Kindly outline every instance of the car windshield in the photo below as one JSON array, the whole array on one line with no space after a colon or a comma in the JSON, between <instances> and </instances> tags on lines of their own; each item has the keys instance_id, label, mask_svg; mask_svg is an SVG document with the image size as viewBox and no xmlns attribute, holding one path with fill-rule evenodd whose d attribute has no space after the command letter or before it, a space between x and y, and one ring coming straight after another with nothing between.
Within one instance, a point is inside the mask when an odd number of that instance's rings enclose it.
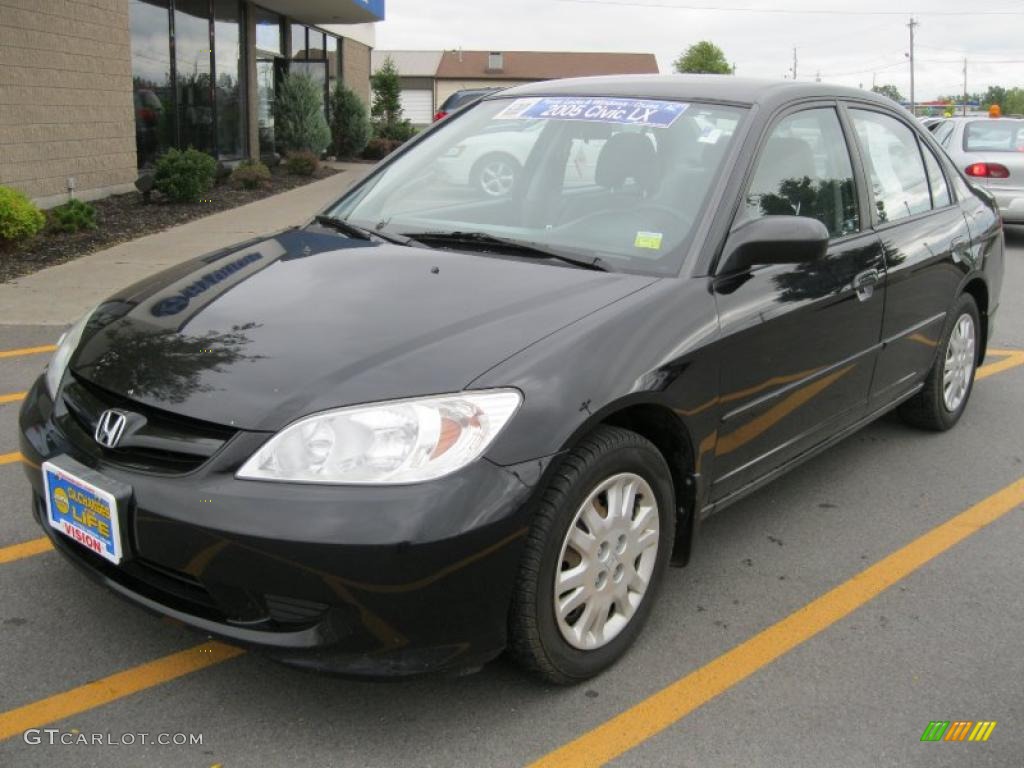
<instances>
[{"instance_id":1,"label":"car windshield","mask_svg":"<svg viewBox=\"0 0 1024 768\"><path fill-rule=\"evenodd\" d=\"M745 110L708 104L635 99L547 97L491 99L477 104L425 138L338 203L328 214L365 228L406 235L469 233L511 240L590 261L596 258L608 269L658 275L678 273L688 240L698 222Z\"/></svg>"},{"instance_id":2,"label":"car windshield","mask_svg":"<svg viewBox=\"0 0 1024 768\"><path fill-rule=\"evenodd\" d=\"M964 137L964 151L985 152L1001 151L1008 152L1024 152L1024 121L1003 119L998 120L991 119L971 122L966 125Z\"/></svg>"}]
</instances>

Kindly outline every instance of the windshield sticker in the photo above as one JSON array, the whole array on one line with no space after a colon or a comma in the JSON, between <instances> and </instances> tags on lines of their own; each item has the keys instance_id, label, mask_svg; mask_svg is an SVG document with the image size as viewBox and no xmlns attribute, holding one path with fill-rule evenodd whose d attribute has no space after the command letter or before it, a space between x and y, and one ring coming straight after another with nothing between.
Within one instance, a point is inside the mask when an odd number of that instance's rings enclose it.
<instances>
[{"instance_id":1,"label":"windshield sticker","mask_svg":"<svg viewBox=\"0 0 1024 768\"><path fill-rule=\"evenodd\" d=\"M669 127L683 114L689 105L684 103L667 101L609 98L559 97L516 99L498 114L495 119L514 120L555 119L644 126L664 128Z\"/></svg>"},{"instance_id":2,"label":"windshield sticker","mask_svg":"<svg viewBox=\"0 0 1024 768\"><path fill-rule=\"evenodd\" d=\"M634 247L657 250L661 249L663 237L662 233L639 231L636 235L634 242Z\"/></svg>"}]
</instances>

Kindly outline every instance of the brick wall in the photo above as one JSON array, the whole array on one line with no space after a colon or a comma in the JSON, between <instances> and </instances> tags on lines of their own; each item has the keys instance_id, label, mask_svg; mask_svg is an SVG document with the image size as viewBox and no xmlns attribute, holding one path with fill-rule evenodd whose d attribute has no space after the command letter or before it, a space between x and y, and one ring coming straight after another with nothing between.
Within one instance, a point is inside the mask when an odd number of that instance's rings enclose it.
<instances>
[{"instance_id":1,"label":"brick wall","mask_svg":"<svg viewBox=\"0 0 1024 768\"><path fill-rule=\"evenodd\" d=\"M137 176L128 15L128 0L0 0L0 184L20 189L45 206L64 201L68 176L76 177L76 196L88 199L129 188Z\"/></svg>"},{"instance_id":2,"label":"brick wall","mask_svg":"<svg viewBox=\"0 0 1024 768\"><path fill-rule=\"evenodd\" d=\"M343 82L345 86L351 89L361 97L368 106L371 102L370 85L369 81L371 70L371 47L345 37L342 42L343 70Z\"/></svg>"}]
</instances>

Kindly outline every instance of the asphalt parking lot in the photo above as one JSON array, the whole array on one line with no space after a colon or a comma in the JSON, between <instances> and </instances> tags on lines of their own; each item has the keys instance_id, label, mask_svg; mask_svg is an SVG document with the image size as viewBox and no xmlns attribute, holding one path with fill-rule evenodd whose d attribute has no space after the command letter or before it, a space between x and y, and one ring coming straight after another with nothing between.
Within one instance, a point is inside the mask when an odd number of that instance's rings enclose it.
<instances>
[{"instance_id":1,"label":"asphalt parking lot","mask_svg":"<svg viewBox=\"0 0 1024 768\"><path fill-rule=\"evenodd\" d=\"M501 659L471 677L438 677L388 684L354 682L287 669L251 653L241 653L127 605L89 582L44 545L28 510L28 487L15 450L18 400L47 359L33 348L53 343L59 328L0 325L0 765L79 766L515 766L540 761L542 765L703 766L1020 766L1024 752L1024 396L1024 227L1008 233L1007 271L996 335L966 416L954 431L941 435L915 432L891 417L880 421L706 523L691 567L670 572L650 622L634 649L615 668L587 684L565 690L541 686ZM996 721L987 742L921 742L930 721ZM142 744L142 735L201 735L202 744ZM97 734L108 744L60 744Z\"/></svg>"}]
</instances>

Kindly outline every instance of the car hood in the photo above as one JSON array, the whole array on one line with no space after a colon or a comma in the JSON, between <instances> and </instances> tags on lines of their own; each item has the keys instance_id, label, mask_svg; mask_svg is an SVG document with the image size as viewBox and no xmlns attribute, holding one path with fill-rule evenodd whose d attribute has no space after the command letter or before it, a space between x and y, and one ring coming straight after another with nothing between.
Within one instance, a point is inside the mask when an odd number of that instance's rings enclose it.
<instances>
[{"instance_id":1,"label":"car hood","mask_svg":"<svg viewBox=\"0 0 1024 768\"><path fill-rule=\"evenodd\" d=\"M74 375L131 400L190 418L252 430L275 430L303 415L343 405L457 391L490 368L542 338L654 282L656 278L599 272L485 255L376 244L308 230L293 230L183 264L130 288L99 306L70 365Z\"/></svg>"}]
</instances>

